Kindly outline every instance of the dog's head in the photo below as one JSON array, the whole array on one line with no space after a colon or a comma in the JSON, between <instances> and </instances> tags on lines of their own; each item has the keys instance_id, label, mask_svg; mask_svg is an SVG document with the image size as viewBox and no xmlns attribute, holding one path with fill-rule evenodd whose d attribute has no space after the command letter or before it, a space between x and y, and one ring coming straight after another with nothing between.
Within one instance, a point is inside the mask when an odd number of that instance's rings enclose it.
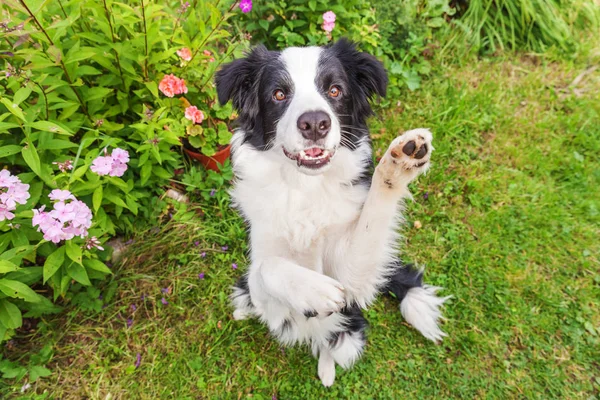
<instances>
[{"instance_id":1,"label":"dog's head","mask_svg":"<svg viewBox=\"0 0 600 400\"><path fill-rule=\"evenodd\" d=\"M372 111L368 101L372 96L385 96L388 79L383 66L375 57L357 50L351 42L343 39L330 46L320 47L289 48L281 52L269 51L263 46L256 47L245 58L236 60L224 66L215 76L219 101L224 104L231 99L239 114L239 121L247 142L260 151L273 150L296 164L301 171L308 174L317 174L326 170L339 147L343 146L353 150L363 141L369 139L365 121Z\"/></svg>"}]
</instances>

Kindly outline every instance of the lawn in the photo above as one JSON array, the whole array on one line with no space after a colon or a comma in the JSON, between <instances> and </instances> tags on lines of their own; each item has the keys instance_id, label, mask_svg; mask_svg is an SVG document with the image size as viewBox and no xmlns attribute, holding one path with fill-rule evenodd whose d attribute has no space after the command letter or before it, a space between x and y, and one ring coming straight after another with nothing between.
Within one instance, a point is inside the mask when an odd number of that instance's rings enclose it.
<instances>
[{"instance_id":1,"label":"lawn","mask_svg":"<svg viewBox=\"0 0 600 400\"><path fill-rule=\"evenodd\" d=\"M589 68L600 61L598 50L571 61L555 61L537 56L501 55L489 59L437 57L433 74L417 92L404 92L393 108L380 112L371 125L379 155L396 135L414 127L429 127L434 133L433 165L429 173L413 185L414 201L407 204L403 258L427 267L427 282L444 287L442 294L454 296L445 309L447 338L438 346L428 341L404 322L395 302L382 298L366 313L370 324L368 344L364 357L349 371L340 370L333 388L323 388L316 375L316 362L305 348L281 348L256 321L233 321L228 300L229 287L246 269L246 234L242 221L233 211L203 202L197 205L204 214L185 222L173 222L138 235L104 291L106 307L99 313L69 309L59 316L43 318L30 333L23 331L11 344L11 358L24 358L50 342L53 354L48 366L55 374L35 383L24 395L34 398L81 399L239 399L276 399L571 398L597 398L600 394L600 240L600 100L600 71ZM18 397L22 382L0 388L0 395Z\"/></svg>"}]
</instances>

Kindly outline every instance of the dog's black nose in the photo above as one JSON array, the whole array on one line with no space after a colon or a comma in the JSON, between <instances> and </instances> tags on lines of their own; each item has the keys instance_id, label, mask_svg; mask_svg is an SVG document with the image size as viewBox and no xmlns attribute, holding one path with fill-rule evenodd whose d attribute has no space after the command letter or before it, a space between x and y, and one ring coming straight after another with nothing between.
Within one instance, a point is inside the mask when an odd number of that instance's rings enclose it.
<instances>
[{"instance_id":1,"label":"dog's black nose","mask_svg":"<svg viewBox=\"0 0 600 400\"><path fill-rule=\"evenodd\" d=\"M301 114L297 121L297 126L303 137L307 139L315 141L324 138L330 130L331 124L331 120L327 113L320 111L312 111Z\"/></svg>"}]
</instances>

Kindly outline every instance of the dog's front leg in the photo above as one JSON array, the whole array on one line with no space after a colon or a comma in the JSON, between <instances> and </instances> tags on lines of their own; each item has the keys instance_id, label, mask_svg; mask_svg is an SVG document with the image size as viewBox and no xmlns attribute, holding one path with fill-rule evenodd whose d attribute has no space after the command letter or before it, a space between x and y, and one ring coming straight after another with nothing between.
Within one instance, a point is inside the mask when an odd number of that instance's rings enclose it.
<instances>
[{"instance_id":1,"label":"dog's front leg","mask_svg":"<svg viewBox=\"0 0 600 400\"><path fill-rule=\"evenodd\" d=\"M307 316L326 315L340 310L345 304L344 288L341 283L334 279L306 268L302 267L283 257L267 257L253 262L250 268L248 281L251 299L262 309L268 309L273 306L274 301L278 305L282 305Z\"/></svg>"},{"instance_id":2,"label":"dog's front leg","mask_svg":"<svg viewBox=\"0 0 600 400\"><path fill-rule=\"evenodd\" d=\"M430 154L433 149L431 133L425 129L416 129L405 133L394 140L376 168L368 195L358 220L343 242L345 246L337 247L337 261L332 262L335 266L334 276L344 285L349 302L354 301L364 308L375 299L378 290L385 281L387 270L396 255L398 238L397 229L400 221L401 199L410 196L408 184L429 167Z\"/></svg>"}]
</instances>

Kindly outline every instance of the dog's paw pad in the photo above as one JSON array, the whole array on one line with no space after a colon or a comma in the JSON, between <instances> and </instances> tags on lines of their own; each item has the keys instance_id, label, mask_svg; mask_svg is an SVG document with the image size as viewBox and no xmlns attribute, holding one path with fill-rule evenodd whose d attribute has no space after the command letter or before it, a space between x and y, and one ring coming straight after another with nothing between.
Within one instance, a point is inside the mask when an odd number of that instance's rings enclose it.
<instances>
[{"instance_id":1,"label":"dog's paw pad","mask_svg":"<svg viewBox=\"0 0 600 400\"><path fill-rule=\"evenodd\" d=\"M395 140L390 147L390 153L389 153L395 164L399 164L405 169L409 169L418 168L424 166L429 160L430 153L433 148L431 145L431 134L429 131L422 129L418 129L407 132Z\"/></svg>"}]
</instances>

